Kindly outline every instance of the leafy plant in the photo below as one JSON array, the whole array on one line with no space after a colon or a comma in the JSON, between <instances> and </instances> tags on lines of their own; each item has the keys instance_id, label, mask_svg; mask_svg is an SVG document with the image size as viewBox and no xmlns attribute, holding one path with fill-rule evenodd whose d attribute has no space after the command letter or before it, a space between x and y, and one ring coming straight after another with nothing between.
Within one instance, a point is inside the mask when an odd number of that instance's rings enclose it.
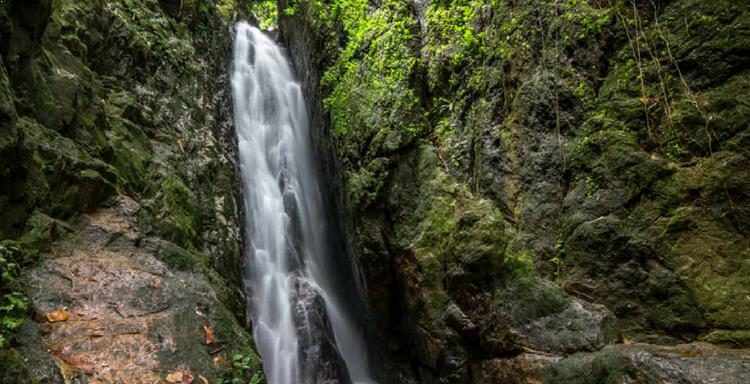
<instances>
[{"instance_id":1,"label":"leafy plant","mask_svg":"<svg viewBox=\"0 0 750 384\"><path fill-rule=\"evenodd\" d=\"M268 29L277 25L278 13L276 1L272 0L257 0L248 2L248 9L251 14L254 15L257 20L258 26L261 29Z\"/></svg>"},{"instance_id":2,"label":"leafy plant","mask_svg":"<svg viewBox=\"0 0 750 384\"><path fill-rule=\"evenodd\" d=\"M258 384L263 382L264 375L260 369L260 364L254 354L249 354L237 353L232 356L232 377L224 380L222 384Z\"/></svg>"},{"instance_id":3,"label":"leafy plant","mask_svg":"<svg viewBox=\"0 0 750 384\"><path fill-rule=\"evenodd\" d=\"M23 313L28 309L28 302L26 298L18 289L18 277L20 273L20 269L16 260L21 256L21 250L18 244L13 241L4 241L0 243L0 348L6 348L11 339L13 332L16 329L23 323Z\"/></svg>"},{"instance_id":4,"label":"leafy plant","mask_svg":"<svg viewBox=\"0 0 750 384\"><path fill-rule=\"evenodd\" d=\"M599 189L599 183L596 177L591 175L587 175L585 179L586 191L587 197L592 197L595 192L595 191Z\"/></svg>"}]
</instances>

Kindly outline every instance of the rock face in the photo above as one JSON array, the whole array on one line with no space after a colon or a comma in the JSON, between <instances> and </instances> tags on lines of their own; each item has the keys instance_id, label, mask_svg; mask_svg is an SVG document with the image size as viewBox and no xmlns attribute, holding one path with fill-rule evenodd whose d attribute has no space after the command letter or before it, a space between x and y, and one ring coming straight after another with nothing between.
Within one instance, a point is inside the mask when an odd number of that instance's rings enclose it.
<instances>
[{"instance_id":1,"label":"rock face","mask_svg":"<svg viewBox=\"0 0 750 384\"><path fill-rule=\"evenodd\" d=\"M11 0L0 3L0 209L4 213L0 225L0 317L0 374L2 382L54 382L63 376L96 381L147 382L170 379L176 382L193 380L248 379L261 368L246 329L245 299L240 287L241 230L236 197L239 191L226 80L231 20L243 11L238 2L130 0L124 1ZM48 324L46 314L66 307L67 320ZM209 330L216 342L206 346Z\"/></svg>"},{"instance_id":2,"label":"rock face","mask_svg":"<svg viewBox=\"0 0 750 384\"><path fill-rule=\"evenodd\" d=\"M544 373L545 381L564 384L569 383L665 383L712 383L729 384L747 382L750 378L750 359L746 351L721 349L702 343L695 343L669 347L637 344L609 346L594 354L577 354L549 366Z\"/></svg>"},{"instance_id":3,"label":"rock face","mask_svg":"<svg viewBox=\"0 0 750 384\"><path fill-rule=\"evenodd\" d=\"M171 372L185 372L196 378L220 377L224 368L214 361L232 361L228 351L245 348L251 341L234 316L220 301L209 281L209 272L201 272L200 264L191 265L184 269L170 270L164 255L183 253L179 257L194 257L187 251L172 243L156 238L143 236L135 227L135 214L140 207L133 200L121 198L114 206L83 215L52 245L48 254L43 254L40 264L26 273L35 320L41 323L39 327L44 344L59 365L65 382L87 379L99 382L158 382ZM43 382L45 378L32 375L32 381Z\"/></svg>"},{"instance_id":4,"label":"rock face","mask_svg":"<svg viewBox=\"0 0 750 384\"><path fill-rule=\"evenodd\" d=\"M281 0L280 28L305 84L311 114L318 125L317 141L332 185L340 197L350 245L361 272L387 380L406 383L541 382L598 382L587 374L591 363L613 382L643 382L655 377L678 382L700 382L713 374L699 367L702 360L680 360L678 350L666 346L703 340L734 348L748 347L748 278L750 205L747 78L750 8L732 1L600 2L567 1L295 2ZM630 356L660 351L679 372L635 362ZM747 352L718 350L711 360L719 366L739 367ZM617 377L619 366L629 366L629 376ZM742 383L744 371L732 368L731 372ZM625 341L647 344L608 346ZM617 363L599 364L603 358Z\"/></svg>"}]
</instances>

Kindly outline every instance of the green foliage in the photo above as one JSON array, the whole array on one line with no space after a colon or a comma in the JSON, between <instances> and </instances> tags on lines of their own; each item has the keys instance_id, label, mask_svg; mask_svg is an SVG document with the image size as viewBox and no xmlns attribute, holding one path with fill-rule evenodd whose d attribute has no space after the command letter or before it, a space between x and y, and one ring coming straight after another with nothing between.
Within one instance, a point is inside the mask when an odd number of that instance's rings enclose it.
<instances>
[{"instance_id":1,"label":"green foliage","mask_svg":"<svg viewBox=\"0 0 750 384\"><path fill-rule=\"evenodd\" d=\"M585 179L586 193L588 197L592 197L596 191L597 190L599 189L599 182L598 182L596 177L592 175L589 175L585 177Z\"/></svg>"},{"instance_id":2,"label":"green foliage","mask_svg":"<svg viewBox=\"0 0 750 384\"><path fill-rule=\"evenodd\" d=\"M538 319L562 311L568 303L570 299L562 289L531 274L527 274L505 281L505 287L497 290L495 299L499 305L506 305L511 304L512 317L522 321L528 319Z\"/></svg>"},{"instance_id":3,"label":"green foliage","mask_svg":"<svg viewBox=\"0 0 750 384\"><path fill-rule=\"evenodd\" d=\"M232 356L232 372L231 377L226 378L223 380L223 384L259 384L264 381L264 377L259 361L254 353L249 353L245 354L237 353Z\"/></svg>"},{"instance_id":4,"label":"green foliage","mask_svg":"<svg viewBox=\"0 0 750 384\"><path fill-rule=\"evenodd\" d=\"M409 14L406 3L395 1L385 1L377 10L369 11L369 2L361 0L337 0L329 3L317 2L309 4L305 11L314 14L314 19L320 28L331 30L341 28L347 37L345 46L331 66L325 72L321 81L324 91L323 106L330 112L333 132L341 150L339 154L345 162L357 154L370 151L374 153L392 151L421 134L424 126L419 101L411 85L417 63L414 53L411 48L412 33L417 27L415 20Z\"/></svg>"},{"instance_id":5,"label":"green foliage","mask_svg":"<svg viewBox=\"0 0 750 384\"><path fill-rule=\"evenodd\" d=\"M257 19L258 27L261 29L268 29L276 26L278 22L278 8L275 0L254 0L248 2L248 11Z\"/></svg>"},{"instance_id":6,"label":"green foliage","mask_svg":"<svg viewBox=\"0 0 750 384\"><path fill-rule=\"evenodd\" d=\"M28 307L28 302L25 296L20 292L20 288L18 280L20 272L19 261L22 253L18 242L6 240L0 243L0 349L5 348L12 339L13 331L19 327L23 322L23 315Z\"/></svg>"},{"instance_id":7,"label":"green foliage","mask_svg":"<svg viewBox=\"0 0 750 384\"><path fill-rule=\"evenodd\" d=\"M466 60L482 55L485 51L485 47L482 42L482 33L473 26L478 10L483 5L483 1L477 0L444 0L431 2L425 16L429 38L433 40L432 44L426 45L425 50L430 57L437 58L439 63L440 58L447 58L455 67Z\"/></svg>"},{"instance_id":8,"label":"green foliage","mask_svg":"<svg viewBox=\"0 0 750 384\"><path fill-rule=\"evenodd\" d=\"M360 207L365 207L375 200L383 185L383 181L380 176L384 173L385 163L380 159L376 159L371 162L363 169L358 172L350 172L346 174L347 184L346 183L349 202L354 205Z\"/></svg>"},{"instance_id":9,"label":"green foliage","mask_svg":"<svg viewBox=\"0 0 750 384\"><path fill-rule=\"evenodd\" d=\"M564 34L565 38L573 38L577 39L594 38L601 34L604 28L612 23L613 19L613 9L608 7L598 7L591 4L590 2L581 0L571 0L558 3L561 8L557 11L568 24Z\"/></svg>"},{"instance_id":10,"label":"green foliage","mask_svg":"<svg viewBox=\"0 0 750 384\"><path fill-rule=\"evenodd\" d=\"M514 278L520 278L532 276L536 273L534 263L531 257L527 251L519 251L521 252L507 253L503 264L503 268L510 272Z\"/></svg>"}]
</instances>

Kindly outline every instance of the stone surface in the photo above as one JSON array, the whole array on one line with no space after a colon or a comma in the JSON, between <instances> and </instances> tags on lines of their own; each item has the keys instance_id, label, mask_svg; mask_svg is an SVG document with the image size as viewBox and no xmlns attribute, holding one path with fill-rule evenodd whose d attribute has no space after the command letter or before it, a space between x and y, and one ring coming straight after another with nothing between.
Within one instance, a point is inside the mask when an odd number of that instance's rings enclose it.
<instances>
[{"instance_id":1,"label":"stone surface","mask_svg":"<svg viewBox=\"0 0 750 384\"><path fill-rule=\"evenodd\" d=\"M570 383L676 383L695 384L702 383L735 384L750 381L750 360L746 350L726 350L707 344L695 343L668 347L638 344L609 346L594 354L577 354L549 366L544 370L544 382L565 384Z\"/></svg>"},{"instance_id":2,"label":"stone surface","mask_svg":"<svg viewBox=\"0 0 750 384\"><path fill-rule=\"evenodd\" d=\"M134 221L139 206L132 199L120 198L113 207L98 210L82 216L68 233L53 244L48 252L41 255L42 261L27 273L31 303L43 342L67 382L71 380L101 382L158 382L165 379L165 373L185 369L210 379L221 378L228 370L220 361L231 361L230 352L243 349L250 341L244 330L222 303L206 277L188 272L170 271L160 259L158 250L145 245L150 241L137 228ZM50 322L48 314L54 311L64 311L70 315L60 321ZM206 338L204 326L212 330L211 340ZM33 378L41 382L46 379L34 372Z\"/></svg>"}]
</instances>

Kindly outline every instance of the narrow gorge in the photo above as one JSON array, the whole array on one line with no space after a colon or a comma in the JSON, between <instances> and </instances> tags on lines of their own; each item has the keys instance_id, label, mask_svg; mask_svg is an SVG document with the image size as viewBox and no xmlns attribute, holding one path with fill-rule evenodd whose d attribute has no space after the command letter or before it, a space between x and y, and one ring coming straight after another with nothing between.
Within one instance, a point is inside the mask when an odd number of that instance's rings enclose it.
<instances>
[{"instance_id":1,"label":"narrow gorge","mask_svg":"<svg viewBox=\"0 0 750 384\"><path fill-rule=\"evenodd\" d=\"M750 3L730 0L269 0L0 0L0 305L0 383L544 384L742 384L750 381Z\"/></svg>"}]
</instances>

